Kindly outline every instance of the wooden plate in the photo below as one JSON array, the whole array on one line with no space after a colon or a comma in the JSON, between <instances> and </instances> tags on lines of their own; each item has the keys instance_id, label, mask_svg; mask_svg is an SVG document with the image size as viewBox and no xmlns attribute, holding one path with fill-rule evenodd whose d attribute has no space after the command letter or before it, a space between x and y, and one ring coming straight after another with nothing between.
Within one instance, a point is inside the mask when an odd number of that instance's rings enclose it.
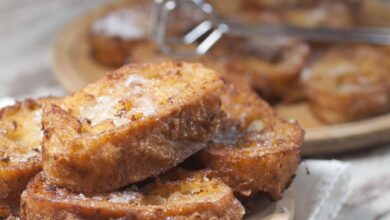
<instances>
[{"instance_id":1,"label":"wooden plate","mask_svg":"<svg viewBox=\"0 0 390 220\"><path fill-rule=\"evenodd\" d=\"M318 120L316 118L310 110L306 102L296 104L282 105L276 107L276 111L282 118L289 119L296 119L305 129L305 141L303 151L304 156L310 156L339 153L366 148L373 147L380 144L389 143L390 141L390 114L387 114L359 121L329 126L324 125Z\"/></svg>"},{"instance_id":2,"label":"wooden plate","mask_svg":"<svg viewBox=\"0 0 390 220\"><path fill-rule=\"evenodd\" d=\"M311 156L338 153L370 147L383 143L390 142L390 114L356 122L330 126L323 125L314 117L308 108L306 103L300 103L298 104L276 106L277 111L283 118L290 119L290 118L297 119L306 130L306 134L303 152L304 156ZM54 71L61 84L69 91L73 91L82 87L88 83L100 78L110 69L97 63L91 56L88 40L88 32L90 24L98 17L115 8L121 7L125 4L130 5L140 1L134 0L122 0L101 7L77 19L67 26L57 37L54 47Z\"/></svg>"}]
</instances>

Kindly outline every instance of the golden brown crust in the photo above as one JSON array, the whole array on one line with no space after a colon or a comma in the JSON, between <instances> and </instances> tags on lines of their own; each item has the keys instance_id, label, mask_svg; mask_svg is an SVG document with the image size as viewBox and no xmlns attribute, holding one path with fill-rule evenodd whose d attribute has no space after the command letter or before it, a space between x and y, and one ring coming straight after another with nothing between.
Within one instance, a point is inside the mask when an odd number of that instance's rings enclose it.
<instances>
[{"instance_id":1,"label":"golden brown crust","mask_svg":"<svg viewBox=\"0 0 390 220\"><path fill-rule=\"evenodd\" d=\"M262 39L268 42L267 47L273 44L272 48L261 48L265 45L256 40L245 40L240 38L226 37L217 44L207 55L196 58L187 58L186 60L192 62L200 62L209 68L215 69L224 78L233 83L237 81L243 82L248 84L261 93L262 97L272 101L289 95L290 90L298 84L299 75L301 71L306 63L310 50L308 44L291 39ZM162 54L158 48L154 43L149 42L142 45L136 45L129 54L129 60L138 63L154 61L159 61L172 59L172 57ZM274 55L261 53L268 50Z\"/></svg>"},{"instance_id":2,"label":"golden brown crust","mask_svg":"<svg viewBox=\"0 0 390 220\"><path fill-rule=\"evenodd\" d=\"M265 39L254 40L240 39L233 39L223 40L204 57L190 61L203 62L206 66L224 69L227 76L238 75L252 85L267 100L272 102L281 100L294 101L304 97L302 90L297 91L299 75L306 64L310 51L307 43L282 37L263 38ZM334 1L323 1L303 0L277 1L259 0L239 1L233 0L228 2L222 1L214 1L210 2L222 16L228 17L242 21L276 23L283 23L307 27L350 27L356 24L352 9L356 4L353 0L344 2ZM147 37L139 38L124 39L91 32L91 43L95 56L101 63L111 66L119 66L126 63L149 62L155 60L170 59L161 53ZM175 21L182 31L172 31L182 34L196 23L196 19L190 18L195 16L189 16L188 20L195 20L186 25L181 24L185 19L176 19ZM312 44L313 48L321 47L326 44L316 42ZM289 95L291 90L295 90L293 96ZM280 9L274 11L275 7Z\"/></svg>"},{"instance_id":3,"label":"golden brown crust","mask_svg":"<svg viewBox=\"0 0 390 220\"><path fill-rule=\"evenodd\" d=\"M318 118L324 122L329 124L340 123L357 120L380 114L390 110L390 81L389 77L390 65L387 58L390 56L389 48L384 47L365 45L339 45L330 48L317 60L310 66L303 76L303 80L305 85L311 108Z\"/></svg>"},{"instance_id":4,"label":"golden brown crust","mask_svg":"<svg viewBox=\"0 0 390 220\"><path fill-rule=\"evenodd\" d=\"M28 99L22 102L18 102L14 105L0 109L0 217L6 218L19 205L21 193L26 187L29 180L37 173L41 170L41 158L40 154L41 148L40 142L42 137L40 116L41 109L41 105L55 100L51 98L35 100Z\"/></svg>"},{"instance_id":5,"label":"golden brown crust","mask_svg":"<svg viewBox=\"0 0 390 220\"><path fill-rule=\"evenodd\" d=\"M222 122L222 126L219 133L215 137L211 146L200 152L199 156L202 164L213 171L215 175L219 177L227 184L238 194L246 197L255 195L259 193L265 193L272 200L281 199L282 193L292 180L296 169L300 160L300 154L303 141L303 130L296 124L283 121L277 118L270 107L248 88L238 88L228 84L225 88L222 100L222 109L226 112L227 116Z\"/></svg>"},{"instance_id":6,"label":"golden brown crust","mask_svg":"<svg viewBox=\"0 0 390 220\"><path fill-rule=\"evenodd\" d=\"M225 76L230 77L236 75L242 77L256 89L261 92L262 96L269 100L278 99L287 95L289 90L296 84L299 74L305 63L309 53L309 48L307 44L299 41L284 38L280 39L271 38L247 41L246 39L228 38L220 43L214 48L206 56L194 59L188 59L188 61L195 62L202 62L207 66L213 68L217 67L223 70ZM161 53L160 51L146 36L142 38L124 38L109 36L93 32L90 35L91 46L95 56L102 63L111 66L119 66L126 62L133 63L139 63L170 59L170 57ZM255 13L248 12L243 9L247 3L239 3L235 0L228 3L223 2L224 9L222 14L228 14L233 15L240 20L245 20L248 16L252 21L271 22L279 22L283 21L283 15L274 12L260 13L258 11ZM222 8L220 2L214 1L210 2L217 8ZM183 25L179 23L183 30L188 29L191 25ZM245 16L237 16L237 11ZM267 42L266 46L264 43L259 45L261 41Z\"/></svg>"},{"instance_id":7,"label":"golden brown crust","mask_svg":"<svg viewBox=\"0 0 390 220\"><path fill-rule=\"evenodd\" d=\"M141 45L149 41L144 39L140 39L129 41L124 39L118 38L114 38L106 36L91 32L89 36L92 51L92 54L97 61L102 64L108 66L113 67L117 67L121 66L126 63L127 63L129 51L135 46L139 44Z\"/></svg>"},{"instance_id":8,"label":"golden brown crust","mask_svg":"<svg viewBox=\"0 0 390 220\"><path fill-rule=\"evenodd\" d=\"M59 106L52 105L44 108L43 123L45 134L43 141L43 168L45 176L52 184L87 193L111 191L131 183L140 181L148 177L155 176L164 171L175 166L191 155L204 148L216 130L217 120L220 113L220 94L223 83L215 73L199 64L193 64L177 62L163 62L165 63L130 65L126 66L109 74L103 79L86 87L69 97L64 99Z\"/></svg>"},{"instance_id":9,"label":"golden brown crust","mask_svg":"<svg viewBox=\"0 0 390 220\"><path fill-rule=\"evenodd\" d=\"M101 17L93 22L88 33L88 38L90 42L92 56L99 62L107 66L116 67L122 66L126 62L128 54L132 47L147 42L147 38L149 34L150 22L149 15L151 12L151 4L147 3L136 2L136 4L126 5L113 11L109 11Z\"/></svg>"},{"instance_id":10,"label":"golden brown crust","mask_svg":"<svg viewBox=\"0 0 390 220\"><path fill-rule=\"evenodd\" d=\"M140 2L133 5L117 9L106 14L92 23L88 36L90 43L92 55L101 64L113 67L119 67L126 63L132 63L134 62L129 55L134 47L141 46L151 42L150 37L151 22L150 17L153 5L149 2ZM168 26L167 34L171 36L183 35L185 33L192 27L200 22L202 17L198 10L189 10L183 11L174 10L173 15L168 18L170 23L174 22L176 24ZM226 11L235 10L236 4L229 4L231 8Z\"/></svg>"},{"instance_id":11,"label":"golden brown crust","mask_svg":"<svg viewBox=\"0 0 390 220\"><path fill-rule=\"evenodd\" d=\"M204 56L196 58L187 58L186 60L192 62L201 62L206 66L216 70L223 77L234 83L238 79L245 82L261 93L262 97L272 101L287 97L291 89L298 83L299 75L306 63L310 52L308 44L297 40L283 37L277 38L268 38L248 39L232 37L225 37L213 47L209 53ZM134 46L128 56L131 61L137 63L166 60L172 59L172 57L162 54L157 46L152 42L146 43ZM266 45L261 42L267 42ZM261 19L269 19L266 17Z\"/></svg>"},{"instance_id":12,"label":"golden brown crust","mask_svg":"<svg viewBox=\"0 0 390 220\"><path fill-rule=\"evenodd\" d=\"M261 54L264 48L257 46L258 42L247 42L246 40L230 39L218 44L206 57L187 60L193 62L201 62L209 67L222 69L226 76L238 75L243 77L257 89L261 92L264 97L268 99L276 99L287 94L290 87L297 81L299 72L303 67L309 52L308 47L305 43L299 42L292 42L287 45L280 46L281 42L287 42L286 39L277 40L273 39L266 39L268 47L272 41L273 47L273 58L269 59L267 55ZM90 40L94 56L102 63L111 66L119 66L126 62L135 63L149 62L159 60L166 60L171 58L163 54L159 50L146 36L142 38L125 38L109 36L95 32L91 32L90 36ZM236 16L236 12L242 11L245 4L234 1L229 1L229 8L224 1L223 5L225 6L222 14L228 14ZM270 16L263 16L258 13L250 19L268 21ZM179 23L180 29L185 30L192 26L188 24L184 25ZM221 3L216 1L211 2L217 9L221 7ZM270 19L279 21L281 16L273 14L274 19ZM176 34L181 31L175 30ZM196 22L189 22L192 24Z\"/></svg>"},{"instance_id":13,"label":"golden brown crust","mask_svg":"<svg viewBox=\"0 0 390 220\"><path fill-rule=\"evenodd\" d=\"M231 42L227 41L226 43L222 42L219 46L225 48L224 54L232 54L225 58L227 67L230 71L241 75L246 78L250 84L255 90L259 91L263 98L270 100L276 100L286 96L291 88L295 85L299 78L300 73L306 63L310 51L309 46L305 43L290 39L266 39L255 39L249 40L235 39ZM267 45L259 42L266 41ZM228 45L236 45L236 48L233 47ZM270 48L261 48L265 46L266 47L270 46ZM263 52L269 50L265 55ZM234 54L228 51L234 51Z\"/></svg>"},{"instance_id":14,"label":"golden brown crust","mask_svg":"<svg viewBox=\"0 0 390 220\"><path fill-rule=\"evenodd\" d=\"M123 190L107 194L88 196L81 194L72 193L65 189L54 187L45 182L43 175L39 175L29 184L27 190L22 194L21 215L22 219L108 219L165 219L223 219L230 220L241 219L244 213L243 207L234 197L231 189L216 178L209 178L207 172L197 172L199 173L188 174L175 180L171 180L161 179L140 188L133 186Z\"/></svg>"},{"instance_id":15,"label":"golden brown crust","mask_svg":"<svg viewBox=\"0 0 390 220\"><path fill-rule=\"evenodd\" d=\"M262 97L268 101L273 102L287 99L291 100L290 91L297 88L300 74L307 62L311 51L308 43L290 37L282 36L267 36L263 35L249 38L231 37L226 37L218 42L208 55L210 60L217 60L220 64L225 66L225 68L230 75L237 75L245 79L254 89L260 93ZM236 14L232 19L240 22L276 24L289 24L290 19L285 17L284 13L294 9L286 9L284 10L251 10Z\"/></svg>"},{"instance_id":16,"label":"golden brown crust","mask_svg":"<svg viewBox=\"0 0 390 220\"><path fill-rule=\"evenodd\" d=\"M214 53L219 55L219 51L215 51L212 56L203 56L195 58L181 58L180 61L191 62L196 62L201 63L208 68L215 70L220 77L227 81L231 83L238 84L248 84L250 80L245 74L233 72L226 64L228 60L221 56L215 56ZM161 53L160 49L153 42L149 42L142 45L138 45L133 48L129 55L129 59L136 63L157 62L173 60L178 59Z\"/></svg>"},{"instance_id":17,"label":"golden brown crust","mask_svg":"<svg viewBox=\"0 0 390 220\"><path fill-rule=\"evenodd\" d=\"M27 184L34 175L40 171L41 167L40 160L36 158L32 158L28 160L28 161L10 166L0 168L0 211L0 217L6 217L13 212L13 209L19 206L21 192L26 188Z\"/></svg>"}]
</instances>

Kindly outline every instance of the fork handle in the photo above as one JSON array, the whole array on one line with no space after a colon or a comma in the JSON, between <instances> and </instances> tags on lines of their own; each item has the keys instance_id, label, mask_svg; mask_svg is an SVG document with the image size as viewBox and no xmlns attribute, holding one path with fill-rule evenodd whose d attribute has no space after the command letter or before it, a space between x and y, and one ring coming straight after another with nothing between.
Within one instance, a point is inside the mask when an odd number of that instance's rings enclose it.
<instances>
[{"instance_id":1,"label":"fork handle","mask_svg":"<svg viewBox=\"0 0 390 220\"><path fill-rule=\"evenodd\" d=\"M281 35L300 38L304 40L324 42L339 42L343 43L347 42L362 43L385 44L390 46L390 28L383 28L365 27L342 29L318 28L307 28L285 25L256 24L247 24L228 22L226 22L220 25L226 34L231 35L248 37L255 36L260 34L274 36Z\"/></svg>"}]
</instances>

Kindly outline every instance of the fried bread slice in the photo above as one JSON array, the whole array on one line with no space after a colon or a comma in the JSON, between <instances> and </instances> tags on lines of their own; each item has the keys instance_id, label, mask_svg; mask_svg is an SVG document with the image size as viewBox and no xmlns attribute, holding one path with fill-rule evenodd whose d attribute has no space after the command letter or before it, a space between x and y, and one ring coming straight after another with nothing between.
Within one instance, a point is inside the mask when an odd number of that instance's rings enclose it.
<instances>
[{"instance_id":1,"label":"fried bread slice","mask_svg":"<svg viewBox=\"0 0 390 220\"><path fill-rule=\"evenodd\" d=\"M111 11L106 14L92 23L90 29L88 36L91 48L92 54L97 61L107 66L118 67L126 63L131 63L133 62L128 55L135 46L141 46L151 41L150 38L151 21L150 16L152 12L153 4L151 1L145 1L130 6ZM170 23L176 24L168 26L167 33L168 35L173 36L182 35L188 31L197 24L201 22L202 15L199 11L182 8L182 10L174 10L173 15L168 18ZM232 4L232 10L234 10L235 4Z\"/></svg>"},{"instance_id":2,"label":"fried bread slice","mask_svg":"<svg viewBox=\"0 0 390 220\"><path fill-rule=\"evenodd\" d=\"M244 86L238 87L231 84L227 84L224 89L222 100L222 109L226 112L226 116L222 121L220 131L214 138L210 146L198 154L198 158L203 166L213 171L214 175L219 177L235 191L239 195L245 197L251 197L263 192L272 200L277 200L281 198L282 193L291 182L300 159L301 148L303 141L304 131L294 122L287 122L277 118L271 108L253 92L248 88Z\"/></svg>"},{"instance_id":3,"label":"fried bread slice","mask_svg":"<svg viewBox=\"0 0 390 220\"><path fill-rule=\"evenodd\" d=\"M225 36L204 56L186 59L191 62L200 62L210 68L215 69L225 78L229 79L233 78L232 82L239 78L249 84L255 89L260 92L265 99L272 101L287 97L291 89L294 88L299 80L299 75L305 65L310 53L310 49L308 44L299 40L285 37L273 37L259 36L251 39ZM129 61L137 63L165 60L173 58L162 53L158 47L152 42L134 46L128 55ZM266 13L247 13L235 15L234 19L240 21L279 23L281 22L280 16L276 13Z\"/></svg>"},{"instance_id":4,"label":"fried bread slice","mask_svg":"<svg viewBox=\"0 0 390 220\"><path fill-rule=\"evenodd\" d=\"M232 190L217 178L213 178L204 171L193 173L173 174L174 179L160 179L139 188L134 185L122 190L104 194L100 194L89 196L82 194L73 193L66 189L49 185L45 180L42 174L37 175L29 184L27 190L22 194L21 211L21 219L81 219L85 220L90 219L143 219L147 220L160 219L221 219L232 220L241 219L244 213L244 209L238 200L234 198Z\"/></svg>"},{"instance_id":5,"label":"fried bread slice","mask_svg":"<svg viewBox=\"0 0 390 220\"><path fill-rule=\"evenodd\" d=\"M21 193L26 187L29 180L41 170L41 140L43 136L41 129L41 121L42 105L47 102L55 100L53 98L35 100L29 99L4 108L0 110L0 217L5 217L10 214L13 209L19 206L20 198Z\"/></svg>"},{"instance_id":6,"label":"fried bread slice","mask_svg":"<svg viewBox=\"0 0 390 220\"><path fill-rule=\"evenodd\" d=\"M226 69L235 74L240 74L245 77L252 87L260 93L262 97L269 101L277 101L288 95L289 91L294 87L299 79L299 76L306 63L310 53L310 49L308 44L294 39L282 37L273 37L272 39L267 37L259 37L251 39L232 38L219 42L215 49L220 51L215 53L215 59L225 60Z\"/></svg>"},{"instance_id":7,"label":"fried bread slice","mask_svg":"<svg viewBox=\"0 0 390 220\"><path fill-rule=\"evenodd\" d=\"M234 55L226 63L232 66L228 68L247 77L254 88L268 101L273 102L281 100L287 102L293 101L305 98L305 94L299 81L299 77L309 61L309 55L317 50L329 45L329 44L318 42L303 42L295 39L282 36L263 37L249 39L233 39L233 43L228 41L217 46L225 50L222 54L229 54L229 51L235 51ZM328 1L305 6L293 7L283 7L277 10L264 9L255 11L245 11L236 15L234 19L247 22L259 22L277 24L286 24L303 27L312 28L318 27L345 28L351 27L356 24L351 4L344 2L336 2ZM283 4L289 4L284 1Z\"/></svg>"},{"instance_id":8,"label":"fried bread slice","mask_svg":"<svg viewBox=\"0 0 390 220\"><path fill-rule=\"evenodd\" d=\"M258 91L266 99L272 101L287 97L292 87L295 87L299 79L299 75L305 64L310 53L310 49L308 44L292 39L283 38L265 39L259 38L250 40L239 38L227 37L218 42L215 46L209 53L204 56L195 58L187 58L186 60L192 62L200 62L210 68L217 70L220 75L225 78L234 83L238 79L244 81ZM129 60L137 63L166 60L172 59L172 57L162 54L157 46L151 42L135 46L129 54ZM266 41L267 45L262 44L262 40ZM264 51L271 51L268 53L264 55Z\"/></svg>"},{"instance_id":9,"label":"fried bread slice","mask_svg":"<svg viewBox=\"0 0 390 220\"><path fill-rule=\"evenodd\" d=\"M201 63L208 68L215 70L220 77L232 83L238 83L240 84L244 82L248 84L250 79L244 74L236 73L228 69L226 64L222 57L211 56L206 55L206 56L183 58L179 59L186 62L196 62ZM135 46L129 54L129 59L136 63L155 62L159 62L178 59L174 57L172 57L162 53L161 52L157 45L152 42L149 42L142 45Z\"/></svg>"},{"instance_id":10,"label":"fried bread slice","mask_svg":"<svg viewBox=\"0 0 390 220\"><path fill-rule=\"evenodd\" d=\"M51 184L86 193L101 192L108 192L138 181L154 176L175 166L191 155L204 148L216 131L221 107L220 94L223 83L214 71L206 68L199 64L194 64L179 62L163 62L152 64L137 64L125 66L108 74L105 78L89 85L70 96L63 99L59 106L51 105L44 108L42 121L45 134L43 141L43 169L46 178Z\"/></svg>"},{"instance_id":11,"label":"fried bread slice","mask_svg":"<svg viewBox=\"0 0 390 220\"><path fill-rule=\"evenodd\" d=\"M390 47L357 44L353 45L336 45L330 48L307 69L303 76L303 80L311 109L320 120L329 124L340 123L357 120L380 114L390 110L390 64L388 60L390 56Z\"/></svg>"},{"instance_id":12,"label":"fried bread slice","mask_svg":"<svg viewBox=\"0 0 390 220\"><path fill-rule=\"evenodd\" d=\"M147 3L142 4L138 3L138 4L125 7L109 12L92 23L88 34L88 38L91 46L92 54L97 61L107 66L118 67L123 65L126 61L128 52L134 45L141 44L146 41L149 34L150 22L150 18L149 18L152 8L151 4Z\"/></svg>"},{"instance_id":13,"label":"fried bread slice","mask_svg":"<svg viewBox=\"0 0 390 220\"><path fill-rule=\"evenodd\" d=\"M309 55L309 48L307 44L303 42L283 37L250 40L244 39L230 38L223 40L204 57L187 60L191 62L201 62L210 67L218 67L224 70L226 76L231 76L238 75L245 78L255 89L261 92L262 96L268 100L277 100L286 96L296 83ZM149 62L157 60L173 59L161 53L159 48L149 39L146 33L147 27L150 22L145 16L145 10L135 10L143 4L136 6L136 7L114 12L96 21L92 26L92 30L90 34L90 40L92 51L95 57L99 62L109 66L118 67L125 63L136 63ZM281 16L276 13L269 13L263 16L263 12L250 13L243 9L248 4L234 0L228 3L216 1L211 2L218 10L223 11L223 15L227 14L234 15L239 20L249 16L253 22L281 22ZM126 21L120 21L127 17L131 17L134 20L128 26L134 26L138 29L145 31L137 37L131 36L126 36L126 33L120 33L124 30L126 32L135 28L121 28L113 33L113 28L118 26L110 23L108 18L116 18L118 24ZM172 31L173 35L181 35L197 22L194 13L186 13L189 18L175 19L175 23L178 28ZM120 17L117 13L133 14L134 18L131 16L124 16ZM246 16L237 16L238 12ZM95 28L102 26L106 28ZM106 31L97 31L101 29ZM129 32L133 34L138 32ZM259 42L267 42L266 44ZM186 20L190 22L183 22Z\"/></svg>"}]
</instances>

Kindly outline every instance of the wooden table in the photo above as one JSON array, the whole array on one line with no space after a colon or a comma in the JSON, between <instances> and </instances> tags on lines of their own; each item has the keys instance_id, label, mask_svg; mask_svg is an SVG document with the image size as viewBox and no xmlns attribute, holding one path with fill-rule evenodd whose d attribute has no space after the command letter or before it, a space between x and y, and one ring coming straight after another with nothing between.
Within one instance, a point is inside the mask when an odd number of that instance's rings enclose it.
<instances>
[{"instance_id":1,"label":"wooden table","mask_svg":"<svg viewBox=\"0 0 390 220\"><path fill-rule=\"evenodd\" d=\"M46 95L61 95L66 93L58 84L52 73L51 62L51 48L54 36L64 25L75 17L99 3L107 2L108 0L21 0L0 0L0 97L9 96L19 98L32 97ZM390 219L390 145L386 146L379 146L371 150L340 155L333 157L350 163L351 176L349 184L352 192L351 196L339 215L338 220L355 220L359 219L372 220Z\"/></svg>"}]
</instances>

